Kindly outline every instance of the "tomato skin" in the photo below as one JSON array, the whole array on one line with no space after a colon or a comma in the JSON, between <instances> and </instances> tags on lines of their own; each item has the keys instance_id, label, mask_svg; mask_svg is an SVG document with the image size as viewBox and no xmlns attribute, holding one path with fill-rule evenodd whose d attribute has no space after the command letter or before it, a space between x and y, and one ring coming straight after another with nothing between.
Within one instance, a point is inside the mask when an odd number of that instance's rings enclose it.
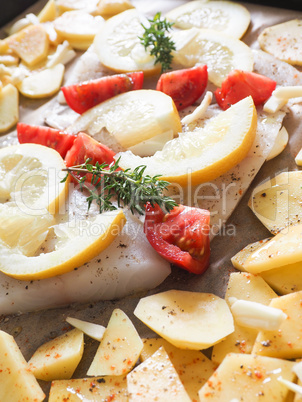
<instances>
[{"instance_id":1,"label":"tomato skin","mask_svg":"<svg viewBox=\"0 0 302 402\"><path fill-rule=\"evenodd\" d=\"M17 123L17 133L18 139L20 144L25 143L33 143L43 145L55 149L64 159L67 152L72 146L76 138L77 137L71 134L65 133L59 130L44 126L40 126L30 125L23 123Z\"/></svg>"},{"instance_id":2,"label":"tomato skin","mask_svg":"<svg viewBox=\"0 0 302 402\"><path fill-rule=\"evenodd\" d=\"M121 93L128 92L126 91L141 89L143 85L144 75L143 71L117 75L107 76L97 79L81 83L63 87L61 88L64 94L65 99L70 108L81 115L84 112L102 102Z\"/></svg>"},{"instance_id":3,"label":"tomato skin","mask_svg":"<svg viewBox=\"0 0 302 402\"><path fill-rule=\"evenodd\" d=\"M224 110L228 109L233 104L234 104L248 96L252 96L255 106L259 105L265 102L269 98L276 87L276 82L265 76L251 72L248 72L240 70L233 70L223 82L220 89L219 87L215 92L215 96L218 104Z\"/></svg>"},{"instance_id":4,"label":"tomato skin","mask_svg":"<svg viewBox=\"0 0 302 402\"><path fill-rule=\"evenodd\" d=\"M207 65L203 65L196 67L168 72L161 75L155 89L163 92L172 98L178 110L181 110L193 104L204 92L206 88L208 79Z\"/></svg>"},{"instance_id":5,"label":"tomato skin","mask_svg":"<svg viewBox=\"0 0 302 402\"><path fill-rule=\"evenodd\" d=\"M209 228L210 218L210 212L199 208L192 208L180 205L166 215L156 203L153 207L150 203L146 203L146 214L144 226L144 231L149 242L154 249L164 258L170 262L192 273L199 274L203 273L209 267L210 251Z\"/></svg>"},{"instance_id":6,"label":"tomato skin","mask_svg":"<svg viewBox=\"0 0 302 402\"><path fill-rule=\"evenodd\" d=\"M115 152L114 152L106 146L95 140L87 134L80 132L77 136L72 146L67 153L65 159L66 166L69 167L85 163L85 161L90 157L90 164L95 165L97 161L100 164L105 163L109 165L114 161Z\"/></svg>"}]
</instances>

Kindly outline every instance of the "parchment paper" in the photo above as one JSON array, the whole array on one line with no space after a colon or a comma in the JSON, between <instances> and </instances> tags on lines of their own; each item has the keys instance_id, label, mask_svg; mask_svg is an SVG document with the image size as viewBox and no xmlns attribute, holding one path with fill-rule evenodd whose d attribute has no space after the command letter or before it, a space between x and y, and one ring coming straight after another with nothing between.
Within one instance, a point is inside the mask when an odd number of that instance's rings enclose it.
<instances>
[{"instance_id":1,"label":"parchment paper","mask_svg":"<svg viewBox=\"0 0 302 402\"><path fill-rule=\"evenodd\" d=\"M210 268L201 276L190 275L186 272L174 267L170 276L157 288L149 292L149 294L170 289L179 289L204 292L211 292L223 297L230 272L234 270L230 262L230 258L248 243L268 237L269 233L253 214L247 206L247 202L254 187L263 180L281 171L298 169L294 161L295 156L302 146L301 134L302 130L302 104L291 105L284 122L290 136L289 144L280 156L264 164L232 215L226 223L225 230L215 237L211 244L212 251ZM65 321L66 316L71 316L106 325L114 308L121 308L130 318L138 330L141 336L148 337L153 336L152 332L134 317L133 311L141 295L136 295L121 300L101 302L86 305L72 306L20 315L0 318L0 328L15 336L17 342L25 356L27 360L40 344L60 334L70 328ZM244 38L245 42L253 47L257 48L256 38L264 27L301 16L298 12L258 6L243 2L251 12L253 22ZM38 124L42 123L39 119L45 107L36 111L42 102L31 102L21 99L21 119L25 122ZM183 3L184 1L140 1L132 1L138 8L150 14L156 11L164 12ZM84 377L90 364L98 343L85 337L86 344L84 356L75 373L74 377ZM40 1L32 10L36 12L47 1ZM41 383L45 391L50 386L46 383ZM3 146L8 137L4 138Z\"/></svg>"}]
</instances>

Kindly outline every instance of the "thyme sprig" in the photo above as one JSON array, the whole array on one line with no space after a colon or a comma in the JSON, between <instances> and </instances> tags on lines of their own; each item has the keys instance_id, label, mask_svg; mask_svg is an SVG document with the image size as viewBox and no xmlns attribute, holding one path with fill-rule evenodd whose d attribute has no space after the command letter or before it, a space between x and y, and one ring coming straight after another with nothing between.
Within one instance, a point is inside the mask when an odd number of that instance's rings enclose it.
<instances>
[{"instance_id":1,"label":"thyme sprig","mask_svg":"<svg viewBox=\"0 0 302 402\"><path fill-rule=\"evenodd\" d=\"M62 169L68 173L62 181L63 182L67 180L68 175L71 175L79 184L81 191L87 190L89 194L87 201L89 210L94 200L98 206L100 213L117 209L116 205L113 205L112 200L116 199L118 207L128 206L132 213L144 214L144 205L149 201L152 205L157 204L164 210L168 212L174 208L177 204L172 198L164 195L164 191L166 190L170 183L159 179L160 175L153 176L143 175L147 166L138 166L132 172L129 168L123 171L119 169L119 158L115 163L110 165L97 163L93 166L88 158L85 163L80 165L70 167Z\"/></svg>"},{"instance_id":2,"label":"thyme sprig","mask_svg":"<svg viewBox=\"0 0 302 402\"><path fill-rule=\"evenodd\" d=\"M153 19L147 19L150 23L150 27L147 27L142 24L145 31L142 37L139 37L141 43L147 51L149 48L151 55L155 55L155 63L153 64L161 63L161 71L163 72L171 69L171 64L173 59L172 50L176 50L175 44L172 39L168 35L169 31L174 24L169 22L165 19L161 18L161 13L157 12Z\"/></svg>"}]
</instances>

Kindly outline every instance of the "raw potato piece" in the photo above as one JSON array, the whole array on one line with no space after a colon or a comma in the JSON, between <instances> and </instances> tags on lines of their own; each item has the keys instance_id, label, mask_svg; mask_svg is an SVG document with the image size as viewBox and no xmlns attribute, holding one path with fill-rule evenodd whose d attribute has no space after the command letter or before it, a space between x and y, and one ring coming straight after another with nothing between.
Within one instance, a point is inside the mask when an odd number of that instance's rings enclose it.
<instances>
[{"instance_id":1,"label":"raw potato piece","mask_svg":"<svg viewBox=\"0 0 302 402\"><path fill-rule=\"evenodd\" d=\"M261 49L273 55L277 58L290 64L295 65L302 65L302 60L301 49L299 45L302 40L302 21L297 19L289 21L266 28L263 30L258 39Z\"/></svg>"},{"instance_id":2,"label":"raw potato piece","mask_svg":"<svg viewBox=\"0 0 302 402\"><path fill-rule=\"evenodd\" d=\"M155 401L168 402L190 402L191 400L186 392L170 359L163 347L159 347L161 348L131 372L127 376L127 380L129 396L129 402L142 402L142 395L143 399L149 402Z\"/></svg>"},{"instance_id":3,"label":"raw potato piece","mask_svg":"<svg viewBox=\"0 0 302 402\"><path fill-rule=\"evenodd\" d=\"M48 0L48 1L44 7L40 12L38 15L38 20L42 23L50 21L53 21L57 16L57 9L55 0Z\"/></svg>"},{"instance_id":4,"label":"raw potato piece","mask_svg":"<svg viewBox=\"0 0 302 402\"><path fill-rule=\"evenodd\" d=\"M106 17L115 15L125 11L134 7L129 0L100 0L98 4L98 13Z\"/></svg>"},{"instance_id":5,"label":"raw potato piece","mask_svg":"<svg viewBox=\"0 0 302 402\"><path fill-rule=\"evenodd\" d=\"M79 10L93 14L97 14L97 8L99 1L100 0L56 0L56 4L61 14L65 13L66 11Z\"/></svg>"},{"instance_id":6,"label":"raw potato piece","mask_svg":"<svg viewBox=\"0 0 302 402\"><path fill-rule=\"evenodd\" d=\"M253 301L267 305L268 305L273 298L277 297L277 295L267 284L261 277L246 273L237 273L231 273L225 296L225 299L229 306L231 305L229 298L234 297L241 300ZM258 333L258 330L250 328L246 328L237 324L234 319L234 332L229 335L223 340L213 347L212 360L216 363L221 363L225 356L229 353L251 353L255 341Z\"/></svg>"},{"instance_id":7,"label":"raw potato piece","mask_svg":"<svg viewBox=\"0 0 302 402\"><path fill-rule=\"evenodd\" d=\"M66 401L71 402L86 401L101 402L108 401L128 402L127 383L125 376L108 376L104 377L88 378L79 379L63 380L53 381L50 388L49 402L59 402Z\"/></svg>"},{"instance_id":8,"label":"raw potato piece","mask_svg":"<svg viewBox=\"0 0 302 402\"><path fill-rule=\"evenodd\" d=\"M44 400L45 396L36 379L32 373L28 369L28 365L15 341L13 337L3 331L0 331L0 399L2 402L9 401L32 401L39 402Z\"/></svg>"},{"instance_id":9,"label":"raw potato piece","mask_svg":"<svg viewBox=\"0 0 302 402\"><path fill-rule=\"evenodd\" d=\"M283 230L261 247L252 253L246 260L244 264L244 269L251 273L262 273L275 268L279 268L288 265L298 263L302 261L302 224L297 224L297 225L288 227Z\"/></svg>"},{"instance_id":10,"label":"raw potato piece","mask_svg":"<svg viewBox=\"0 0 302 402\"><path fill-rule=\"evenodd\" d=\"M240 39L248 28L250 21L250 12L243 6L230 1L208 1L200 0L198 1L192 1L174 9L166 14L167 19L173 22L177 28L184 29L188 29L193 27L200 28L213 29L234 37Z\"/></svg>"},{"instance_id":11,"label":"raw potato piece","mask_svg":"<svg viewBox=\"0 0 302 402\"><path fill-rule=\"evenodd\" d=\"M285 380L294 381L295 375L291 370L295 363L289 361L259 356L230 353L226 357L213 375L201 389L199 393L200 401L222 402L226 401L226 394L228 401L237 400L239 401L250 402L260 401L265 402L281 402L285 401L289 391L287 387L282 384L278 381L278 377L282 376Z\"/></svg>"},{"instance_id":12,"label":"raw potato piece","mask_svg":"<svg viewBox=\"0 0 302 402\"><path fill-rule=\"evenodd\" d=\"M177 347L198 350L207 348L213 345L234 331L233 319L229 308L224 300L212 294L175 290L168 291L145 297L140 300L134 312L135 315L155 332Z\"/></svg>"},{"instance_id":13,"label":"raw potato piece","mask_svg":"<svg viewBox=\"0 0 302 402\"><path fill-rule=\"evenodd\" d=\"M33 74L23 79L23 80L18 86L19 91L25 96L31 98L41 98L48 97L56 93L60 89L64 74L65 68L63 64L58 64L51 68L47 68L43 70Z\"/></svg>"},{"instance_id":14,"label":"raw potato piece","mask_svg":"<svg viewBox=\"0 0 302 402\"><path fill-rule=\"evenodd\" d=\"M82 357L84 346L84 339L83 332L76 329L74 329L40 346L36 351L28 362L30 371L34 374L37 379L48 381L63 379L70 379L74 372Z\"/></svg>"},{"instance_id":15,"label":"raw potato piece","mask_svg":"<svg viewBox=\"0 0 302 402\"><path fill-rule=\"evenodd\" d=\"M119 309L115 309L112 314L105 332L91 365L86 375L123 375L128 373L133 367L138 359L143 347L143 343L131 321L124 312Z\"/></svg>"},{"instance_id":16,"label":"raw potato piece","mask_svg":"<svg viewBox=\"0 0 302 402\"><path fill-rule=\"evenodd\" d=\"M282 358L288 359L299 358L302 356L302 339L301 335L302 331L302 291L290 294L273 299L269 306L281 309L288 317L280 326L279 330L273 331L260 331L257 337L252 353L260 355Z\"/></svg>"},{"instance_id":17,"label":"raw potato piece","mask_svg":"<svg viewBox=\"0 0 302 402\"><path fill-rule=\"evenodd\" d=\"M200 388L208 379L213 373L217 366L200 351L194 350L185 350L177 348L161 338L150 338L148 339L143 339L144 346L140 358L143 362L150 357L162 346L163 346L169 357L186 391L192 400L193 401L198 401L198 392Z\"/></svg>"},{"instance_id":18,"label":"raw potato piece","mask_svg":"<svg viewBox=\"0 0 302 402\"><path fill-rule=\"evenodd\" d=\"M11 84L7 84L0 92L0 133L6 131L14 126L18 122L19 118L19 102L18 104L19 99L18 90Z\"/></svg>"},{"instance_id":19,"label":"raw potato piece","mask_svg":"<svg viewBox=\"0 0 302 402\"><path fill-rule=\"evenodd\" d=\"M271 233L276 234L285 227L299 223L302 219L301 205L300 202L302 195L302 171L291 171L289 172L283 172L257 186L254 190L248 204L249 206L257 217L267 228Z\"/></svg>"},{"instance_id":20,"label":"raw potato piece","mask_svg":"<svg viewBox=\"0 0 302 402\"><path fill-rule=\"evenodd\" d=\"M47 57L49 46L49 41L48 36L44 28L40 25L32 25L22 30L16 34L10 37L6 40L9 47L11 49L30 67L31 67L42 61Z\"/></svg>"}]
</instances>

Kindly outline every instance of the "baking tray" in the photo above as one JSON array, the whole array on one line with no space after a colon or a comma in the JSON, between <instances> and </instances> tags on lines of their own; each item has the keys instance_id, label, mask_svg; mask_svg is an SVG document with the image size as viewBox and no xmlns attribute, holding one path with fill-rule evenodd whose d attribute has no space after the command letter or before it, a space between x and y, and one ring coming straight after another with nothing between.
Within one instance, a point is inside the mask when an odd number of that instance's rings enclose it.
<instances>
[{"instance_id":1,"label":"baking tray","mask_svg":"<svg viewBox=\"0 0 302 402\"><path fill-rule=\"evenodd\" d=\"M14 336L26 359L29 359L38 346L71 328L64 320L69 316L101 324L106 326L114 308L120 308L130 317L141 336L147 338L155 335L132 314L140 297L147 294L151 294L170 289L178 289L202 292L211 292L223 298L229 275L234 270L231 264L230 259L233 255L249 243L268 237L270 234L258 220L247 206L248 200L254 187L263 180L281 171L298 169L294 161L295 156L302 146L302 139L298 132L302 129L298 114L294 115L290 113L285 119L284 124L288 130L290 137L289 144L281 155L270 161L265 163L225 226L225 231L215 237L211 244L211 261L209 269L201 276L190 274L174 266L171 275L157 288L142 294L130 296L120 300L104 301L82 305L76 305L13 316L0 317L0 328ZM254 43L260 31L266 26L298 17L300 14L291 10L284 10L247 3L243 3L251 11L252 23L243 40L250 44ZM75 378L85 377L88 368L99 343L85 336L85 350L84 355L74 375ZM165 11L185 2L183 1L153 1L151 5L147 0L132 1L140 10L144 9L149 13L159 11ZM23 99L21 109L22 121L32 121L40 113L36 109L42 102L28 102ZM45 1L39 1L30 11L35 12L42 7ZM41 382L43 389L47 392L50 383ZM234 228L235 230L227 230L227 228Z\"/></svg>"}]
</instances>

